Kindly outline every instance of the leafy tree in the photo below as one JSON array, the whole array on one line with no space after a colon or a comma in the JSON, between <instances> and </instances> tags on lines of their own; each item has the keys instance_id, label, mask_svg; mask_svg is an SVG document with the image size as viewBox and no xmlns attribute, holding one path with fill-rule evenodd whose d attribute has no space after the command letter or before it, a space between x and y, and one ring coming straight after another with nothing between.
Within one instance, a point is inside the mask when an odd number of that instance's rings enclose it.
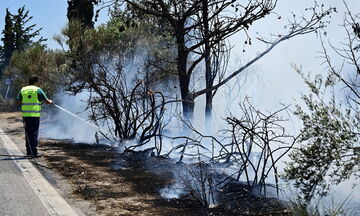
<instances>
[{"instance_id":1,"label":"leafy tree","mask_svg":"<svg viewBox=\"0 0 360 216\"><path fill-rule=\"evenodd\" d=\"M94 26L93 18L94 16L94 5L99 1L97 0L68 0L67 3L68 3L67 14L68 21L71 22L77 21L81 23L84 29L89 28L93 28Z\"/></svg>"},{"instance_id":2,"label":"leafy tree","mask_svg":"<svg viewBox=\"0 0 360 216\"><path fill-rule=\"evenodd\" d=\"M82 31L75 31L79 33L80 34L72 34L66 35L70 38L67 42L67 45L68 43L70 49L73 49L75 45L74 46L74 41L78 41L80 36L83 34L86 29L90 28L90 29L94 28L94 24L93 20L94 14L94 5L97 4L98 0L68 0L67 3L68 3L67 14L69 28L78 28Z\"/></svg>"},{"instance_id":3,"label":"leafy tree","mask_svg":"<svg viewBox=\"0 0 360 216\"><path fill-rule=\"evenodd\" d=\"M12 21L12 14L8 11L10 10L6 9L5 24L5 29L4 27L3 33L4 37L0 40L2 40L4 45L1 48L1 60L0 77L1 77L3 69L9 62L12 54L15 50L15 32L13 31L14 27L14 25Z\"/></svg>"},{"instance_id":4,"label":"leafy tree","mask_svg":"<svg viewBox=\"0 0 360 216\"><path fill-rule=\"evenodd\" d=\"M36 30L34 29L36 25L37 24L34 24L27 26L28 22L34 17L30 16L29 15L29 10L25 10L25 6L19 8L16 15L13 15L13 22L15 37L14 46L15 44L15 50L19 51L23 51L24 50L28 47L34 44L39 44L47 40L42 37L38 38L40 39L34 40L34 39L41 34L40 33L40 32L42 28Z\"/></svg>"},{"instance_id":5,"label":"leafy tree","mask_svg":"<svg viewBox=\"0 0 360 216\"><path fill-rule=\"evenodd\" d=\"M160 89L168 86L174 79L176 71L174 62L175 57L174 52L174 44L172 39L169 35L167 29L159 20L151 19L147 16L143 15L144 17L134 16L137 12L131 7L119 9L115 7L110 12L111 19L105 26L126 35L131 31L136 41L134 47L130 45L126 48L133 57L129 59L132 62L137 59L143 62L144 66L141 71L145 84L149 89ZM96 43L87 39L93 29L87 29L84 33L81 27L81 23L75 22L69 25L64 29L63 33L66 37L62 39L58 37L62 44L65 38L72 47L68 53L73 63L71 67L74 75L73 79L81 82L84 77L81 73L85 74L90 70L91 65L86 66L86 62L90 63L92 57L88 50L89 47L94 47ZM118 40L127 39L126 37L107 37L114 43L114 45L121 42ZM75 93L82 90L79 85L77 88L70 88ZM104 45L103 49L112 50L113 48ZM101 31L97 34L102 36L102 34L109 31ZM104 44L108 44L110 41L104 41ZM103 26L96 31L105 28ZM135 50L143 50L136 53ZM95 47L101 47L100 44Z\"/></svg>"},{"instance_id":6,"label":"leafy tree","mask_svg":"<svg viewBox=\"0 0 360 216\"><path fill-rule=\"evenodd\" d=\"M360 40L359 29L359 16L352 14L348 7L348 11L344 18L344 28L348 37L346 42L342 48L333 48L343 62L347 62L346 68L352 68L352 70L341 70L345 66L338 67L334 66L329 54L322 41L324 62L327 66L327 72L326 76L316 75L315 78L305 77L302 73L300 68L294 67L303 77L310 90L310 94L302 96L305 106L298 105L295 114L302 120L303 124L300 140L301 146L290 154L291 161L287 165L285 178L295 181L295 186L299 188L302 193L302 198L305 202L309 202L315 195L323 196L327 194L333 185L335 185L353 176L359 177L360 147L359 143L360 133L360 115L359 113L360 97L358 85L359 65L358 61Z\"/></svg>"},{"instance_id":7,"label":"leafy tree","mask_svg":"<svg viewBox=\"0 0 360 216\"><path fill-rule=\"evenodd\" d=\"M332 184L337 184L350 177L356 169L357 164L359 161L358 138L358 128L354 126L359 119L348 110L333 100L326 102L320 100L320 94L319 89L315 88L311 95L304 95L302 98L306 105L307 109L297 106L295 113L302 121L304 126L301 131L301 135L299 141L303 145L298 149L293 151L290 155L291 161L287 164L286 173L286 178L295 181L295 186L299 188L302 193L302 198L307 202L311 200L315 195L325 196L330 189ZM317 81L324 81L320 77Z\"/></svg>"},{"instance_id":8,"label":"leafy tree","mask_svg":"<svg viewBox=\"0 0 360 216\"><path fill-rule=\"evenodd\" d=\"M28 25L29 21L34 17L29 16L29 11L25 10L25 6L18 9L17 14L11 14L7 8L5 20L5 27L3 33L4 36L1 40L3 41L2 54L1 59L2 57L2 66L3 70L9 63L12 55L15 51L22 51L34 44L40 44L46 40L41 37L35 40L36 37L40 35L41 28L36 30L34 29L37 24Z\"/></svg>"},{"instance_id":9,"label":"leafy tree","mask_svg":"<svg viewBox=\"0 0 360 216\"><path fill-rule=\"evenodd\" d=\"M53 94L63 86L68 78L65 74L66 74L66 66L67 64L65 54L59 51L54 51L46 49L43 45L35 45L30 47L23 51L15 51L12 56L10 63L5 72L5 75L13 77L14 83L14 89L16 93L22 87L26 85L30 77L34 75L40 77L40 81L43 89L50 94Z\"/></svg>"}]
</instances>

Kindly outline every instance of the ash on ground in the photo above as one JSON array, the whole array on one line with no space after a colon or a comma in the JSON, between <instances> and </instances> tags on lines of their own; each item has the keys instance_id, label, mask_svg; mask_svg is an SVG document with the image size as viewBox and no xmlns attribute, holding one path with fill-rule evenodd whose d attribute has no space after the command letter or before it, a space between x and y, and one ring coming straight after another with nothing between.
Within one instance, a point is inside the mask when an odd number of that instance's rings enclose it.
<instances>
[{"instance_id":1,"label":"ash on ground","mask_svg":"<svg viewBox=\"0 0 360 216\"><path fill-rule=\"evenodd\" d=\"M174 200L191 199L199 203L202 207L221 215L223 213L227 215L290 215L291 212L286 202L274 198L256 195L254 190L244 183L237 181L233 178L217 171L214 167L207 163L201 161L197 163L187 164L180 162L175 162L168 158L155 156L151 149L147 149L142 151L129 151L119 154L117 158L120 162L115 161L114 164L123 164L141 166L147 172L155 173L165 179L166 185L158 190L163 199Z\"/></svg>"}]
</instances>

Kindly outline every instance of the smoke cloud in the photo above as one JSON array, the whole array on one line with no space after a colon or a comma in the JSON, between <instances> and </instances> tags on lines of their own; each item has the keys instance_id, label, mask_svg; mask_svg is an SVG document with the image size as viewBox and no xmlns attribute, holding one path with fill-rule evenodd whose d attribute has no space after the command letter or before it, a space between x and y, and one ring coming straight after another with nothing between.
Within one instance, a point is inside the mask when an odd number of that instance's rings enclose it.
<instances>
[{"instance_id":1,"label":"smoke cloud","mask_svg":"<svg viewBox=\"0 0 360 216\"><path fill-rule=\"evenodd\" d=\"M98 130L98 129L83 121L75 117L64 111L53 106L45 115L45 119L42 128L42 137L52 139L64 139L79 143L96 143L95 134ZM86 120L88 119L88 115L89 113L85 110L86 106L86 102L85 102L88 97L88 93L83 92L74 96L64 93L59 94L56 98L54 102L63 108L73 113Z\"/></svg>"}]
</instances>

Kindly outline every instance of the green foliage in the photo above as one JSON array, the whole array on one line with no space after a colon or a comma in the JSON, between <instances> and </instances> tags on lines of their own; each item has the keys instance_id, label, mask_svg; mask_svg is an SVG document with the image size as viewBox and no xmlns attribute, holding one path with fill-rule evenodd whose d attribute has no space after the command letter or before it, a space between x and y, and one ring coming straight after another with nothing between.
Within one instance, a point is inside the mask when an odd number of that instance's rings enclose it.
<instances>
[{"instance_id":1,"label":"green foliage","mask_svg":"<svg viewBox=\"0 0 360 216\"><path fill-rule=\"evenodd\" d=\"M49 50L40 45L35 45L23 51L18 51L14 53L11 59L10 64L7 68L5 72L7 76L12 76L14 83L14 89L16 93L22 86L28 85L28 79L32 76L37 76L41 79L39 84L47 93L52 94L56 92L63 84L67 78L65 69L66 67L66 61L65 56L62 52Z\"/></svg>"},{"instance_id":2,"label":"green foliage","mask_svg":"<svg viewBox=\"0 0 360 216\"><path fill-rule=\"evenodd\" d=\"M151 42L145 36L144 32L137 27L130 27L124 28L124 22L119 18L113 18L106 24L101 25L94 29L88 29L82 33L80 29L75 29L73 24L63 31L67 37L72 39L72 48L68 52L71 62L68 68L70 72L71 81L66 89L74 93L85 91L90 93L87 101L91 119L98 123L104 123L104 125L109 125L109 130L111 135L120 139L138 138L139 143L144 144L160 129L160 120L164 111L163 107L157 105L160 103L164 104L164 98L160 92L153 93L148 90L143 79L142 73L144 65L144 60L147 56ZM79 23L72 23L76 25L82 25Z\"/></svg>"},{"instance_id":3,"label":"green foliage","mask_svg":"<svg viewBox=\"0 0 360 216\"><path fill-rule=\"evenodd\" d=\"M93 28L94 26L93 20L94 12L94 4L96 4L97 0L68 0L67 17L70 23L71 22L78 21L84 29L89 28Z\"/></svg>"},{"instance_id":4,"label":"green foliage","mask_svg":"<svg viewBox=\"0 0 360 216\"><path fill-rule=\"evenodd\" d=\"M348 206L350 199L349 199L352 193L350 193L345 199L340 202L331 201L326 204L324 202L321 204L318 202L321 200L309 202L304 202L304 200L300 198L290 200L290 207L292 210L292 214L290 215L297 216L324 216L322 215L331 216L353 216L357 215L356 210L356 209L349 208Z\"/></svg>"},{"instance_id":5,"label":"green foliage","mask_svg":"<svg viewBox=\"0 0 360 216\"><path fill-rule=\"evenodd\" d=\"M302 98L306 108L297 104L295 114L302 120L303 124L299 141L302 145L290 154L291 161L287 163L286 174L286 178L295 182L295 186L299 188L302 193L302 198L308 202L316 195L324 196L331 189L331 185L339 183L347 179L354 174L358 174L358 165L360 160L359 143L359 114L341 104L337 104L332 91L330 95L326 94L328 88L333 87L338 82L329 76L325 81L319 74L312 80L303 76L311 92L309 95L303 95ZM324 102L324 98L331 98Z\"/></svg>"},{"instance_id":6,"label":"green foliage","mask_svg":"<svg viewBox=\"0 0 360 216\"><path fill-rule=\"evenodd\" d=\"M360 146L359 142L360 134L360 95L358 83L359 67L359 52L358 47L360 43L358 31L359 22L358 15L354 17L344 1L345 6L348 10L345 15L343 28L347 34L348 43L343 43L343 48L336 48L332 47L340 59L348 65L343 65L337 69L333 64L323 42L323 56L324 62L327 66L326 77L318 74L313 78L309 76L305 77L300 68L294 66L294 69L302 76L310 91L309 95L303 95L302 99L305 105L296 107L295 115L299 117L303 124L302 133L299 141L301 144L298 149L292 152L290 156L291 160L287 165L285 177L289 180L293 180L302 193L301 198L308 204L315 195L323 196L327 194L332 185L336 185L352 176L359 177L360 171ZM347 68L345 72L341 70Z\"/></svg>"},{"instance_id":7,"label":"green foliage","mask_svg":"<svg viewBox=\"0 0 360 216\"><path fill-rule=\"evenodd\" d=\"M111 16L115 18L119 18L124 21L124 27L128 28L129 27L138 27L143 28L145 25L147 29L148 34L161 36L163 39L167 40L173 36L172 28L169 22L163 17L155 17L137 8L130 4L126 4L124 10L124 7L120 5L115 4L111 12ZM149 2L141 0L143 1L138 1L147 8L150 7Z\"/></svg>"},{"instance_id":8,"label":"green foliage","mask_svg":"<svg viewBox=\"0 0 360 216\"><path fill-rule=\"evenodd\" d=\"M74 52L80 52L77 48L78 40L87 29L93 29L94 27L93 16L94 18L94 6L101 0L68 0L67 16L68 20L68 30L73 31L67 35L68 39L67 43L70 49Z\"/></svg>"},{"instance_id":9,"label":"green foliage","mask_svg":"<svg viewBox=\"0 0 360 216\"><path fill-rule=\"evenodd\" d=\"M1 47L1 61L0 76L1 78L2 72L2 71L7 64L9 63L11 56L15 49L15 42L14 44L15 38L15 33L13 30L14 28L12 20L12 15L7 8L6 12L5 21L5 27L3 31L3 33L4 37L1 39L3 42L3 47Z\"/></svg>"},{"instance_id":10,"label":"green foliage","mask_svg":"<svg viewBox=\"0 0 360 216\"><path fill-rule=\"evenodd\" d=\"M119 30L122 25L121 21L112 20L108 24L104 24L99 26L95 29L87 29L83 34L80 29L81 23L77 22L72 22L62 33L70 39L71 37L71 48L68 53L70 57L75 63L79 65L92 64L94 59L100 58L107 55L122 56L130 56L133 54L140 36L140 33L128 28L126 32ZM87 72L82 70L82 68L75 68L75 72ZM126 55L122 55L126 53Z\"/></svg>"},{"instance_id":11,"label":"green foliage","mask_svg":"<svg viewBox=\"0 0 360 216\"><path fill-rule=\"evenodd\" d=\"M34 24L27 26L28 22L34 17L30 16L29 15L29 10L25 10L25 6L24 6L20 8L19 7L17 15L14 15L13 18L14 29L13 30L15 33L15 40L14 42L15 46L15 50L21 51L25 49L31 45L35 43L39 44L46 40L41 37L35 41L33 39L39 36L40 32L42 28L35 30L34 29L36 25L37 24Z\"/></svg>"},{"instance_id":12,"label":"green foliage","mask_svg":"<svg viewBox=\"0 0 360 216\"><path fill-rule=\"evenodd\" d=\"M172 48L172 43L170 39L158 34L153 34L153 27L146 22L139 22L135 25L129 25L124 17L117 11L117 16L113 15L109 22L101 25L94 29L88 29L84 32L80 31L81 23L77 22L73 22L64 29L63 34L68 38L67 42L71 48L68 53L72 63L69 67L73 81L70 90L76 92L80 91L83 87L81 83L87 79L92 77L91 72L91 67L95 64L99 63L99 59L103 60L107 58L109 62L104 66L106 67L116 63L118 66L125 67L131 65L140 66L137 75L133 75L133 78L141 74L141 77L147 76L145 82L148 87L154 87L161 83L165 80L169 80L175 77L174 52ZM128 70L127 74L135 71Z\"/></svg>"},{"instance_id":13,"label":"green foliage","mask_svg":"<svg viewBox=\"0 0 360 216\"><path fill-rule=\"evenodd\" d=\"M22 51L31 46L35 44L40 44L46 40L41 37L36 40L33 40L40 35L40 29L34 30L36 24L28 25L29 21L34 17L29 16L29 11L25 10L25 6L18 9L17 14L11 14L7 8L6 12L5 23L5 27L3 33L3 38L1 39L3 42L3 46L1 50L1 73L9 63L13 53L16 51Z\"/></svg>"}]
</instances>

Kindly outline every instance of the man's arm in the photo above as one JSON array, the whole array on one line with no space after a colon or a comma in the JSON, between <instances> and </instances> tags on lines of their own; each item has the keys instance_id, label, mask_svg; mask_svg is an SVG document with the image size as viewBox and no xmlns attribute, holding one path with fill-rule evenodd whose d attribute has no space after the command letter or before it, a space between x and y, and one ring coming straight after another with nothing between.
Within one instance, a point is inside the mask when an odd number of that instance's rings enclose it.
<instances>
[{"instance_id":1,"label":"man's arm","mask_svg":"<svg viewBox=\"0 0 360 216\"><path fill-rule=\"evenodd\" d=\"M42 101L43 101L47 104L53 104L53 101L47 98L46 94L44 92L40 87L38 90L39 100Z\"/></svg>"},{"instance_id":2,"label":"man's arm","mask_svg":"<svg viewBox=\"0 0 360 216\"><path fill-rule=\"evenodd\" d=\"M53 101L49 99L44 99L44 102L47 104L53 104Z\"/></svg>"}]
</instances>

